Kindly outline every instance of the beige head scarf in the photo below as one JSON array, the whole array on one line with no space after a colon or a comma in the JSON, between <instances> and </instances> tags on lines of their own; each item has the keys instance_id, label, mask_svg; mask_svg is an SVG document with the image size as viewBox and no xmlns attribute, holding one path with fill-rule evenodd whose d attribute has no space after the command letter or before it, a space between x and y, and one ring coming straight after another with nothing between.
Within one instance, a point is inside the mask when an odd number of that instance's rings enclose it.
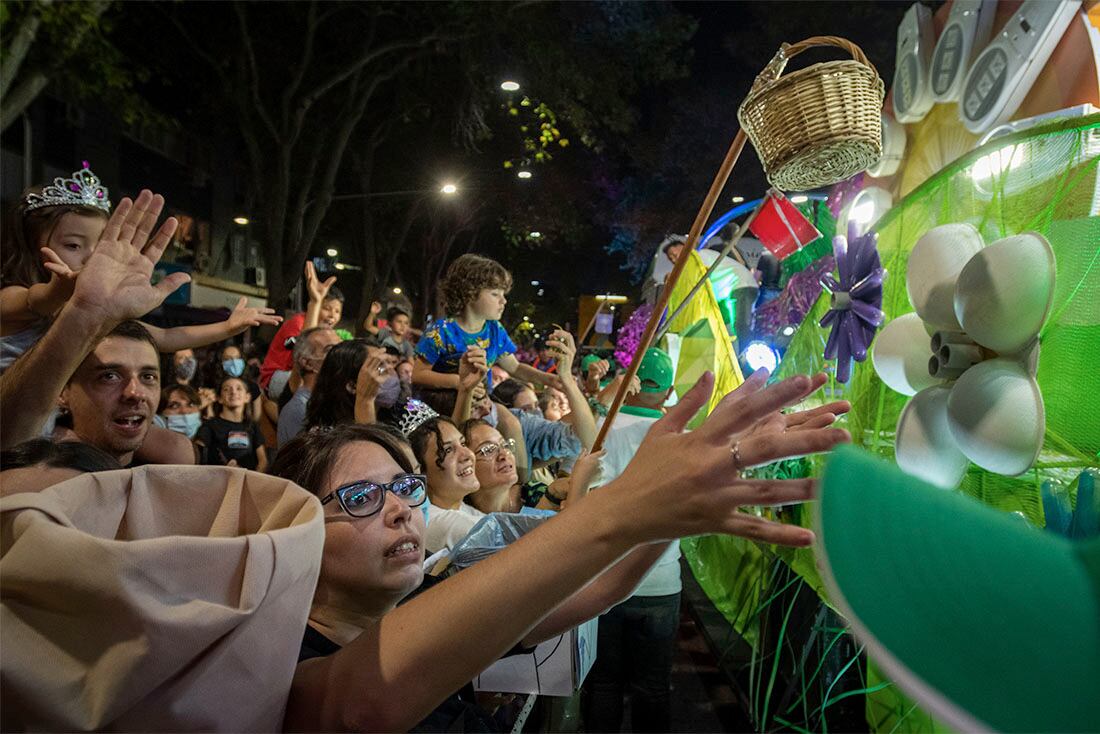
<instances>
[{"instance_id":1,"label":"beige head scarf","mask_svg":"<svg viewBox=\"0 0 1100 734\"><path fill-rule=\"evenodd\" d=\"M288 481L236 468L160 466L84 475L35 493L14 494L0 500L0 726L5 730L176 730L279 731L319 568L323 542L322 510L316 498Z\"/></svg>"}]
</instances>

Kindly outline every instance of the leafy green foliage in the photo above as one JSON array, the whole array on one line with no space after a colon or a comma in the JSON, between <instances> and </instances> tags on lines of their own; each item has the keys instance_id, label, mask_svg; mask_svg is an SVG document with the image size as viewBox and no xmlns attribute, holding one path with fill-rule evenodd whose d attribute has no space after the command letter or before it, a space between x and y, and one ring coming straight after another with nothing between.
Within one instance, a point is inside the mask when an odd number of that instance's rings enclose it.
<instances>
[{"instance_id":1,"label":"leafy green foliage","mask_svg":"<svg viewBox=\"0 0 1100 734\"><path fill-rule=\"evenodd\" d=\"M60 83L67 94L76 99L95 99L108 106L127 124L142 122L166 123L166 118L154 113L135 91L135 84L148 78L143 66L133 64L110 39L118 6L104 0L91 0L87 2L49 2L45 0L11 0L0 4L0 64L6 67L3 116L5 127L28 105L47 83ZM14 77L7 79L14 69Z\"/></svg>"}]
</instances>

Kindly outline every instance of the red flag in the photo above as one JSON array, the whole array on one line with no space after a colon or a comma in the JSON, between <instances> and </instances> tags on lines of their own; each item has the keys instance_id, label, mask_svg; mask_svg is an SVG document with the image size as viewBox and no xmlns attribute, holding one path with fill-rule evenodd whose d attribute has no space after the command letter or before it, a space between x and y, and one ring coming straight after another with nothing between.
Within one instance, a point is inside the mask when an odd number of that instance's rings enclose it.
<instances>
[{"instance_id":1,"label":"red flag","mask_svg":"<svg viewBox=\"0 0 1100 734\"><path fill-rule=\"evenodd\" d=\"M783 195L775 190L768 190L767 200L749 228L754 236L781 261L793 253L822 236L813 224L802 214L800 210Z\"/></svg>"}]
</instances>

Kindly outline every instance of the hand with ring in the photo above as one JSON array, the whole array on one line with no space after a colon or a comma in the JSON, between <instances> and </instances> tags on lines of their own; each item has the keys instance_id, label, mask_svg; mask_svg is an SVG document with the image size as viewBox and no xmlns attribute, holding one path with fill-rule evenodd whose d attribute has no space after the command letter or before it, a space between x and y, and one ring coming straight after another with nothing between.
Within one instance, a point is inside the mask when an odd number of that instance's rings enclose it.
<instances>
[{"instance_id":1,"label":"hand with ring","mask_svg":"<svg viewBox=\"0 0 1100 734\"><path fill-rule=\"evenodd\" d=\"M625 486L645 488L646 497L637 497L632 506L637 509L636 521L641 528L650 522L649 507L663 507L661 499L674 500L681 511L674 528L661 527L665 537L723 532L766 543L799 546L812 544L814 534L805 528L770 521L738 511L739 506L775 506L802 502L814 498L813 479L748 479L738 476L739 469L830 450L836 445L851 440L846 430L830 427L837 413L818 409L786 417L781 424L774 417L780 410L800 402L823 383L824 376L797 376L767 386L768 371L760 369L735 390L723 398L700 427L688 433L682 429L707 401L713 388L713 375L707 372L692 389L652 427L620 479Z\"/></svg>"},{"instance_id":2,"label":"hand with ring","mask_svg":"<svg viewBox=\"0 0 1100 734\"><path fill-rule=\"evenodd\" d=\"M384 360L385 354L369 354L362 364L357 377L356 386L356 396L369 397L376 396L390 376L390 371L387 367Z\"/></svg>"}]
</instances>

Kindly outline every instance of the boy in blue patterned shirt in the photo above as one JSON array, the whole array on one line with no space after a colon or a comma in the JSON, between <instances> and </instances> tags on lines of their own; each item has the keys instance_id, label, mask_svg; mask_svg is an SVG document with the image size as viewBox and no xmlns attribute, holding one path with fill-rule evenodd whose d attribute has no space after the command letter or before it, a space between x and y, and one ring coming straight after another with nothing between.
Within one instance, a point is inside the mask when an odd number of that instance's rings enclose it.
<instances>
[{"instance_id":1,"label":"boy in blue patterned shirt","mask_svg":"<svg viewBox=\"0 0 1100 734\"><path fill-rule=\"evenodd\" d=\"M506 296L512 285L512 275L494 259L466 253L453 262L440 284L443 306L450 317L435 321L424 332L417 345L417 359L414 366L413 383L426 388L458 389L458 367L462 354L469 348L479 348L485 350L487 367L498 365L517 379L556 387L559 381L557 377L520 363L515 356L516 347L499 321L507 301Z\"/></svg>"}]
</instances>

